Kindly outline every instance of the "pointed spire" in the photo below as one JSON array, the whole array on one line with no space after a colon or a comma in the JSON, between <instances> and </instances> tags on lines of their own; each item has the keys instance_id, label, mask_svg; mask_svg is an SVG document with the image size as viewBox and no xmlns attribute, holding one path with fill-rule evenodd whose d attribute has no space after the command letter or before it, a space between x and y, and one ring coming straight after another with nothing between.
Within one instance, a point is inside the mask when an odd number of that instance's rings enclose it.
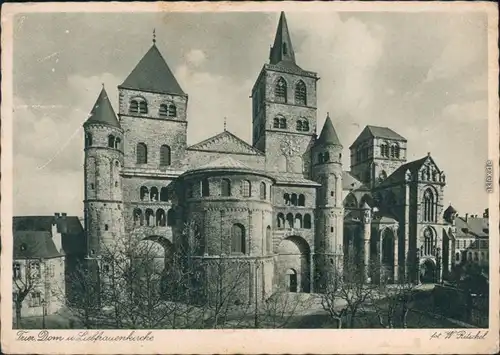
<instances>
[{"instance_id":1,"label":"pointed spire","mask_svg":"<svg viewBox=\"0 0 500 355\"><path fill-rule=\"evenodd\" d=\"M320 135L317 141L316 140L316 144L331 145L337 145L341 146L341 144L329 115L327 112L327 116L323 127Z\"/></svg>"},{"instance_id":2,"label":"pointed spire","mask_svg":"<svg viewBox=\"0 0 500 355\"><path fill-rule=\"evenodd\" d=\"M95 103L87 120L83 125L96 124L103 124L111 126L121 128L120 124L116 117L115 113L113 109L103 84L102 85L102 89Z\"/></svg>"},{"instance_id":3,"label":"pointed spire","mask_svg":"<svg viewBox=\"0 0 500 355\"><path fill-rule=\"evenodd\" d=\"M285 13L281 12L274 43L273 47L271 48L270 59L270 64L276 64L282 61L285 61L295 63L295 59L294 52L286 20Z\"/></svg>"}]
</instances>

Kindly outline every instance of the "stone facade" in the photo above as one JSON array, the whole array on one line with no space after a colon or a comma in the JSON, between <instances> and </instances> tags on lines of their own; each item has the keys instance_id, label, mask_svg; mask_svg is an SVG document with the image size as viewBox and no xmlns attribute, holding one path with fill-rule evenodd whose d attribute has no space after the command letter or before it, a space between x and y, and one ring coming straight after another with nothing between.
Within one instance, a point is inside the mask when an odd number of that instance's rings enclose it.
<instances>
[{"instance_id":1,"label":"stone facade","mask_svg":"<svg viewBox=\"0 0 500 355\"><path fill-rule=\"evenodd\" d=\"M325 287L329 275L354 255L368 280L425 280L436 282L447 268L441 266L442 252L451 250L452 238L443 238L443 194L445 176L430 156L411 162L406 162L407 141L403 137L386 127L367 126L351 146L351 172L343 171L342 147L329 116L319 136L317 132L317 74L303 69L296 64L285 17L282 13L269 63L264 65L252 91L253 142L251 146L228 131L189 147L186 143L187 127L187 98L164 62L162 66L165 77L147 87L134 83L146 62L157 63L160 56L155 44L119 89L119 121L113 116L95 117L85 125L87 135L93 135L93 141L85 149L86 227L91 250L98 250L97 245L118 235L157 241L170 252L185 241L182 230L187 223L195 224L198 246L190 251L202 265L224 260L240 267L245 277L241 301L267 295L280 287L296 292L316 292ZM121 145L109 148L107 137L110 133L121 138ZM375 272L368 267L376 261L380 267ZM206 283L214 276L208 270L205 274Z\"/></svg>"}]
</instances>

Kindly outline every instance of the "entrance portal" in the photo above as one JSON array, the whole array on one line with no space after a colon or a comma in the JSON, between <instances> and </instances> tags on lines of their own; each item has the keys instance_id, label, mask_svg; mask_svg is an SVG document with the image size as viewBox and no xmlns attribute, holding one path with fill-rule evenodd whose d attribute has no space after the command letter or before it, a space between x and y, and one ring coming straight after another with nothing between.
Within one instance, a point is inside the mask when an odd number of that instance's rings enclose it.
<instances>
[{"instance_id":1,"label":"entrance portal","mask_svg":"<svg viewBox=\"0 0 500 355\"><path fill-rule=\"evenodd\" d=\"M292 269L288 269L286 273L288 277L288 291L291 292L297 292L297 284L298 286L297 273Z\"/></svg>"},{"instance_id":2,"label":"entrance portal","mask_svg":"<svg viewBox=\"0 0 500 355\"><path fill-rule=\"evenodd\" d=\"M423 283L434 283L436 279L436 269L435 264L432 259L427 259L421 264L420 269L420 281Z\"/></svg>"}]
</instances>

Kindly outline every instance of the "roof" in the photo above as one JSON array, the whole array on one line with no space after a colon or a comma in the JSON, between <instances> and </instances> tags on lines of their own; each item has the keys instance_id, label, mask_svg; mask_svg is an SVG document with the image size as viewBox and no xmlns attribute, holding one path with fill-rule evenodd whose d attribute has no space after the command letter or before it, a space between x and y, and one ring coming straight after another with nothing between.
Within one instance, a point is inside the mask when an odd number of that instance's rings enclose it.
<instances>
[{"instance_id":1,"label":"roof","mask_svg":"<svg viewBox=\"0 0 500 355\"><path fill-rule=\"evenodd\" d=\"M455 221L456 231L457 237L466 237L471 235L484 238L489 236L489 223L488 218L478 217L468 217L466 221L464 217L457 217Z\"/></svg>"},{"instance_id":2,"label":"roof","mask_svg":"<svg viewBox=\"0 0 500 355\"><path fill-rule=\"evenodd\" d=\"M354 176L352 175L350 171L343 171L342 174L342 189L345 190L356 190L361 188L362 189L369 189L365 185Z\"/></svg>"},{"instance_id":3,"label":"roof","mask_svg":"<svg viewBox=\"0 0 500 355\"><path fill-rule=\"evenodd\" d=\"M339 139L329 115L327 115L326 119L324 124L320 135L315 144L330 145L337 145L342 146Z\"/></svg>"},{"instance_id":4,"label":"roof","mask_svg":"<svg viewBox=\"0 0 500 355\"><path fill-rule=\"evenodd\" d=\"M316 182L305 178L299 175L284 174L280 174L275 176L276 182L276 184L287 185L293 185L308 186L315 187L320 186L322 185Z\"/></svg>"},{"instance_id":5,"label":"roof","mask_svg":"<svg viewBox=\"0 0 500 355\"><path fill-rule=\"evenodd\" d=\"M84 125L95 124L103 124L111 126L120 128L120 124L116 116L104 87L103 87L93 107L89 116Z\"/></svg>"},{"instance_id":6,"label":"roof","mask_svg":"<svg viewBox=\"0 0 500 355\"><path fill-rule=\"evenodd\" d=\"M401 182L405 181L406 176L406 172L409 170L412 174L412 176L419 171L422 166L429 160L439 170L432 157L429 154L424 157L404 164L399 167L381 183L381 187L382 186L389 184L393 182Z\"/></svg>"},{"instance_id":7,"label":"roof","mask_svg":"<svg viewBox=\"0 0 500 355\"><path fill-rule=\"evenodd\" d=\"M364 141L371 138L383 138L393 140L397 140L406 142L407 140L405 138L389 128L385 127L367 125L353 143L350 148L351 148Z\"/></svg>"},{"instance_id":8,"label":"roof","mask_svg":"<svg viewBox=\"0 0 500 355\"><path fill-rule=\"evenodd\" d=\"M198 150L219 152L230 153L245 154L258 155L265 155L263 153L229 131L226 130L222 132L201 142L194 144L186 149L193 150Z\"/></svg>"},{"instance_id":9,"label":"roof","mask_svg":"<svg viewBox=\"0 0 500 355\"><path fill-rule=\"evenodd\" d=\"M285 13L281 12L277 29L273 46L271 47L270 54L270 64L277 64L281 62L287 62L294 66L295 64L295 57L293 47L290 36L287 24Z\"/></svg>"},{"instance_id":10,"label":"roof","mask_svg":"<svg viewBox=\"0 0 500 355\"><path fill-rule=\"evenodd\" d=\"M13 259L24 259L47 258L51 258L65 256L57 251L50 232L42 231L14 231L14 236Z\"/></svg>"},{"instance_id":11,"label":"roof","mask_svg":"<svg viewBox=\"0 0 500 355\"><path fill-rule=\"evenodd\" d=\"M122 88L159 93L186 96L160 52L154 43L149 50L139 62L122 84L118 88Z\"/></svg>"},{"instance_id":12,"label":"roof","mask_svg":"<svg viewBox=\"0 0 500 355\"><path fill-rule=\"evenodd\" d=\"M13 218L13 230L14 234L20 231L24 231L47 232L51 235L52 225L56 220L58 228L61 232L62 246L63 250L66 255L77 254L81 254L86 252L86 246L84 230L82 224L77 216L66 216L57 218L54 216L17 216Z\"/></svg>"},{"instance_id":13,"label":"roof","mask_svg":"<svg viewBox=\"0 0 500 355\"><path fill-rule=\"evenodd\" d=\"M220 158L213 160L208 163L204 165L192 168L186 171L183 175L188 175L194 173L213 171L240 172L243 172L248 174L261 175L271 177L267 172L255 169L245 164L240 161L235 159L228 155L227 155Z\"/></svg>"}]
</instances>

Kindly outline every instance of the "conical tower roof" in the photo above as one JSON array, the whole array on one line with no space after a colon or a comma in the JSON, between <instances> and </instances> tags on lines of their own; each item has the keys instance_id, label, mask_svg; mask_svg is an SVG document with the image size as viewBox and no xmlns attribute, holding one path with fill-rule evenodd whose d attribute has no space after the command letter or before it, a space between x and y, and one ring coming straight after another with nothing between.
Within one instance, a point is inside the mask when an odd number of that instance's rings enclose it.
<instances>
[{"instance_id":1,"label":"conical tower roof","mask_svg":"<svg viewBox=\"0 0 500 355\"><path fill-rule=\"evenodd\" d=\"M337 145L341 146L341 144L332 122L328 114L324 124L320 135L317 141L316 140L316 144L329 145Z\"/></svg>"},{"instance_id":2,"label":"conical tower roof","mask_svg":"<svg viewBox=\"0 0 500 355\"><path fill-rule=\"evenodd\" d=\"M295 63L295 57L293 48L287 24L285 13L281 12L274 43L271 49L270 56L270 63L275 64L284 61Z\"/></svg>"},{"instance_id":3,"label":"conical tower roof","mask_svg":"<svg viewBox=\"0 0 500 355\"><path fill-rule=\"evenodd\" d=\"M139 62L119 88L123 88L158 93L180 95L184 96L186 95L180 86L166 62L162 56L155 43L152 46L149 50Z\"/></svg>"},{"instance_id":4,"label":"conical tower roof","mask_svg":"<svg viewBox=\"0 0 500 355\"><path fill-rule=\"evenodd\" d=\"M116 116L104 87L103 87L93 107L89 116L84 125L95 124L103 124L119 128L121 128L120 124Z\"/></svg>"}]
</instances>

